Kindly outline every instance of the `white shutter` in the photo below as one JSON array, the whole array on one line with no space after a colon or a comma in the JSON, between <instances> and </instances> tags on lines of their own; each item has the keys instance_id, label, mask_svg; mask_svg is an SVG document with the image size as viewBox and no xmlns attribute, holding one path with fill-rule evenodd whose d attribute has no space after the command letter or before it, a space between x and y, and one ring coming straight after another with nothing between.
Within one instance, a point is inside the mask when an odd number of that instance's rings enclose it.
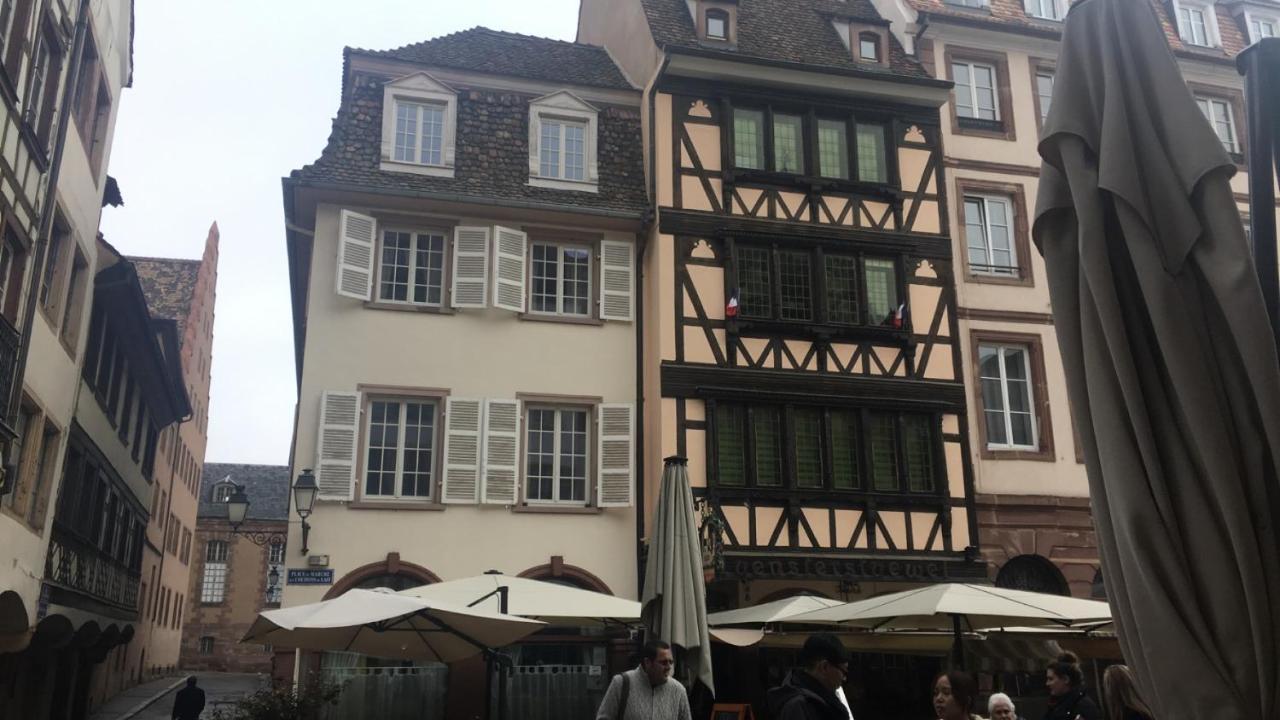
<instances>
[{"instance_id":1,"label":"white shutter","mask_svg":"<svg viewBox=\"0 0 1280 720\"><path fill-rule=\"evenodd\" d=\"M376 236L376 220L372 217L344 209L340 211L340 220L336 277L336 293L342 296L368 301L372 298Z\"/></svg>"},{"instance_id":2,"label":"white shutter","mask_svg":"<svg viewBox=\"0 0 1280 720\"><path fill-rule=\"evenodd\" d=\"M454 239L451 295L453 308L482 308L486 306L488 267L488 251L491 228L487 227L472 227L460 226L455 228Z\"/></svg>"},{"instance_id":3,"label":"white shutter","mask_svg":"<svg viewBox=\"0 0 1280 720\"><path fill-rule=\"evenodd\" d=\"M318 487L318 498L326 500L352 500L356 460L356 452L360 418L361 394L356 392L326 391L322 393L317 448L316 472Z\"/></svg>"},{"instance_id":4,"label":"white shutter","mask_svg":"<svg viewBox=\"0 0 1280 720\"><path fill-rule=\"evenodd\" d=\"M476 503L479 497L480 450L483 400L449 397L446 402L445 420L444 467L442 498L444 503Z\"/></svg>"},{"instance_id":5,"label":"white shutter","mask_svg":"<svg viewBox=\"0 0 1280 720\"><path fill-rule=\"evenodd\" d=\"M601 244L601 282L600 317L605 320L632 321L634 316L633 285L633 247L631 243L605 240Z\"/></svg>"},{"instance_id":6,"label":"white shutter","mask_svg":"<svg viewBox=\"0 0 1280 720\"><path fill-rule=\"evenodd\" d=\"M525 311L525 288L527 233L504 227L498 226L494 228L494 271L493 306L521 313Z\"/></svg>"},{"instance_id":7,"label":"white shutter","mask_svg":"<svg viewBox=\"0 0 1280 720\"><path fill-rule=\"evenodd\" d=\"M597 506L602 507L628 507L633 504L634 474L634 407L629 403L598 405L598 475Z\"/></svg>"},{"instance_id":8,"label":"white shutter","mask_svg":"<svg viewBox=\"0 0 1280 720\"><path fill-rule=\"evenodd\" d=\"M517 475L520 419L520 401L488 399L485 405L485 431L483 440L482 501L489 504L514 505L517 501Z\"/></svg>"}]
</instances>

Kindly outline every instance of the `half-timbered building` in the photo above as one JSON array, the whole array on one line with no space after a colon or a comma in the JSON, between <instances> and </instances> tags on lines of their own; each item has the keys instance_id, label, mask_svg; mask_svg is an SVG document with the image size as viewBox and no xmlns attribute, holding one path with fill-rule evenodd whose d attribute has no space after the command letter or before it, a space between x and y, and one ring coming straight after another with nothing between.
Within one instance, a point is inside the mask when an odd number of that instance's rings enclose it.
<instances>
[{"instance_id":1,"label":"half-timbered building","mask_svg":"<svg viewBox=\"0 0 1280 720\"><path fill-rule=\"evenodd\" d=\"M656 218L644 248L640 289L645 331L642 359L644 462L651 469L673 454L685 457L700 510L712 608L737 607L800 591L849 599L922 583L984 576L977 552L967 417L957 329L953 255L941 152L941 115L950 83L930 77L869 2L674 0L586 1L579 19L579 41L603 44L644 90L646 175ZM644 495L651 507L658 475L646 473Z\"/></svg>"}]
</instances>

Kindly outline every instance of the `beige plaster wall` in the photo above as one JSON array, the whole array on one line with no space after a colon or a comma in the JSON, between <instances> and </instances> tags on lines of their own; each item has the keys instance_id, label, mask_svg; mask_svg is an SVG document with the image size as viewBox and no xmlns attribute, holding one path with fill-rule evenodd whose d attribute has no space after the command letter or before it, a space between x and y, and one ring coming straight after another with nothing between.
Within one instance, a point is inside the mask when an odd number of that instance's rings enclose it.
<instances>
[{"instance_id":1,"label":"beige plaster wall","mask_svg":"<svg viewBox=\"0 0 1280 720\"><path fill-rule=\"evenodd\" d=\"M610 55L632 83L639 87L645 86L661 62L662 54L654 42L648 24L641 2L617 2L613 0L582 0L579 7L577 41L607 48Z\"/></svg>"}]
</instances>

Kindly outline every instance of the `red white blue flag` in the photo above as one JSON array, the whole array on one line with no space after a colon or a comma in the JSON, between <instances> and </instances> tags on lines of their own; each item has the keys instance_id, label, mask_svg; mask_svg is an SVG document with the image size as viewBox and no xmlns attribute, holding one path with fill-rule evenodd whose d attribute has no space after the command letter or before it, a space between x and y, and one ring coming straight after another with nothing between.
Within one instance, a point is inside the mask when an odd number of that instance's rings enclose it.
<instances>
[{"instance_id":1,"label":"red white blue flag","mask_svg":"<svg viewBox=\"0 0 1280 720\"><path fill-rule=\"evenodd\" d=\"M734 288L727 302L725 310L725 314L727 318L735 318L738 316L739 308L739 288Z\"/></svg>"}]
</instances>

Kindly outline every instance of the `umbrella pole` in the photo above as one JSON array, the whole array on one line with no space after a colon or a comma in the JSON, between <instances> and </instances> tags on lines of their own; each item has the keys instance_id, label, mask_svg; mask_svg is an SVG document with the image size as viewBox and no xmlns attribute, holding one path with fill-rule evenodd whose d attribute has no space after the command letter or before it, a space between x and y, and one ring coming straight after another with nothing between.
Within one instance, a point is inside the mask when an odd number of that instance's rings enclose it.
<instances>
[{"instance_id":1,"label":"umbrella pole","mask_svg":"<svg viewBox=\"0 0 1280 720\"><path fill-rule=\"evenodd\" d=\"M1247 117L1251 236L1256 267L1275 339L1280 343L1280 271L1278 267L1274 177L1273 170L1280 162L1280 102L1275 101L1280 95L1280 39L1265 38L1241 52L1237 57L1237 68L1244 77Z\"/></svg>"},{"instance_id":2,"label":"umbrella pole","mask_svg":"<svg viewBox=\"0 0 1280 720\"><path fill-rule=\"evenodd\" d=\"M956 669L965 670L965 657L962 639L962 633L961 620L959 615L952 615L953 627L953 663Z\"/></svg>"}]
</instances>

